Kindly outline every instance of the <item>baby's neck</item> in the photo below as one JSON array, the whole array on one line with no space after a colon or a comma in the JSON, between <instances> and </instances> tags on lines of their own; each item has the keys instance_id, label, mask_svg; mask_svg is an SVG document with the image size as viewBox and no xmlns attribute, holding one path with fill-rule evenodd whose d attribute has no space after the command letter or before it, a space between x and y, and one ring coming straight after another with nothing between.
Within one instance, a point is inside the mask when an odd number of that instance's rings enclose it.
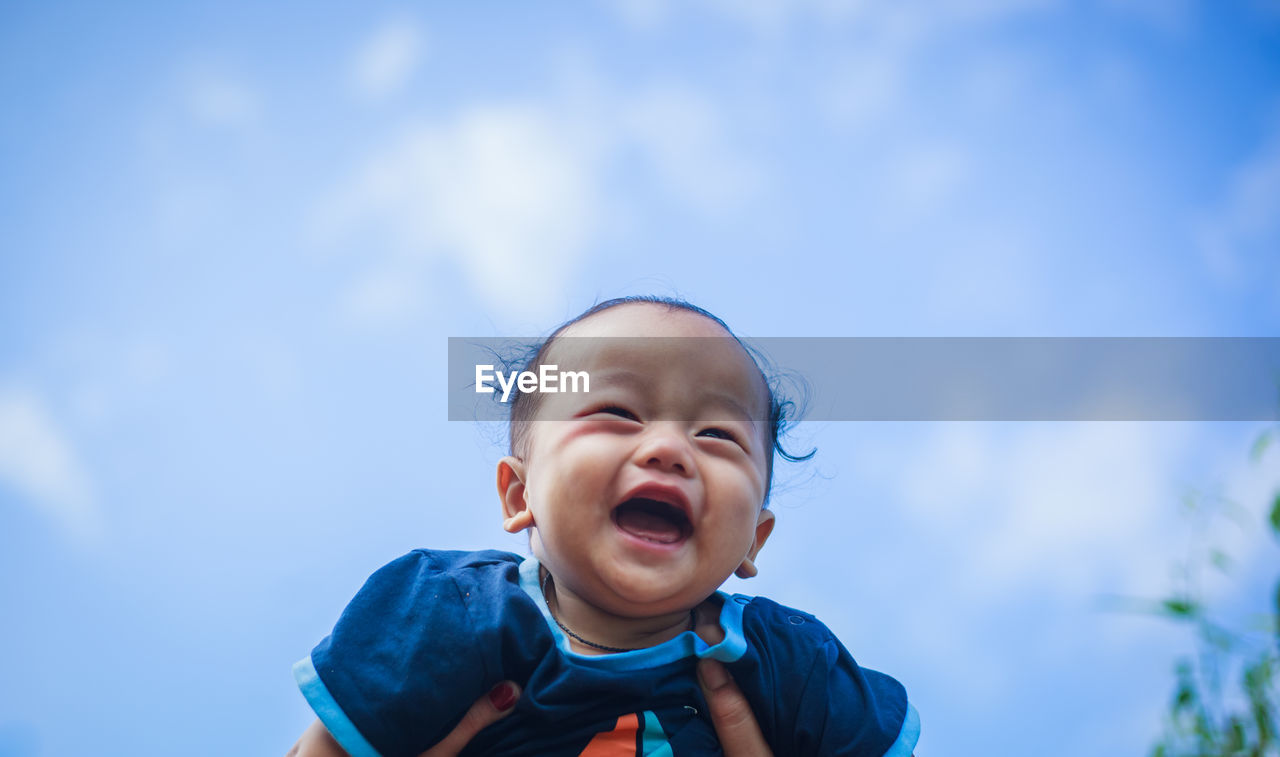
<instances>
[{"instance_id":1,"label":"baby's neck","mask_svg":"<svg viewBox=\"0 0 1280 757\"><path fill-rule=\"evenodd\" d=\"M674 638L685 631L694 630L706 643L715 644L724 638L718 622L720 599L714 595L694 608L651 617L633 618L615 615L588 603L568 590L556 586L553 578L546 582L546 601L555 619L567 633L572 651L585 655L598 655L652 647Z\"/></svg>"}]
</instances>

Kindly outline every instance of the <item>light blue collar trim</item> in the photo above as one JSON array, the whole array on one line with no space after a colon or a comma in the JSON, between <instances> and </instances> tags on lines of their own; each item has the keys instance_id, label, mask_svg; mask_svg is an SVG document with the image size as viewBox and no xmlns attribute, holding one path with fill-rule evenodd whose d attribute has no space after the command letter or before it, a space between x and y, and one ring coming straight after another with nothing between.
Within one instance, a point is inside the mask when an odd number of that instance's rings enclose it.
<instances>
[{"instance_id":1,"label":"light blue collar trim","mask_svg":"<svg viewBox=\"0 0 1280 757\"><path fill-rule=\"evenodd\" d=\"M722 603L720 622L725 637L719 644L709 645L690 630L656 646L627 652L596 655L584 655L571 650L569 640L555 621L542 593L540 582L540 565L536 558L528 557L520 564L520 586L539 609L559 651L567 658L577 664L611 670L638 670L656 667L688 657L709 658L731 663L742 657L746 650L746 642L742 627L743 608L752 598L741 595L730 595L717 591Z\"/></svg>"}]
</instances>

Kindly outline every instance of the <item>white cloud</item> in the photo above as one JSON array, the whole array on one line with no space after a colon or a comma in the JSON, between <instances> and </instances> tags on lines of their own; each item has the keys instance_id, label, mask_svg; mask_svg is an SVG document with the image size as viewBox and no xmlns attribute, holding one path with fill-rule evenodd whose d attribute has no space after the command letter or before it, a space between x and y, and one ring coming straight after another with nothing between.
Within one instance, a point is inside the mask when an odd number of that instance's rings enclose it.
<instances>
[{"instance_id":1,"label":"white cloud","mask_svg":"<svg viewBox=\"0 0 1280 757\"><path fill-rule=\"evenodd\" d=\"M40 398L31 391L11 386L0 386L0 480L15 490L31 504L49 514L71 533L80 538L91 538L100 531L101 520L89 478L70 443Z\"/></svg>"},{"instance_id":2,"label":"white cloud","mask_svg":"<svg viewBox=\"0 0 1280 757\"><path fill-rule=\"evenodd\" d=\"M406 84L422 57L424 47L422 34L415 25L403 21L387 24L367 40L357 53L351 67L350 78L353 86L359 95L372 99L381 99L396 93Z\"/></svg>"},{"instance_id":3,"label":"white cloud","mask_svg":"<svg viewBox=\"0 0 1280 757\"><path fill-rule=\"evenodd\" d=\"M1187 430L1183 424L1065 423L992 427L978 424L943 424L936 429L912 464L897 467L901 471L927 471L926 475L911 474L893 483L923 528L937 529L968 545L967 576L961 578L970 597L1013 597L1019 587L1040 586L1078 597L1125 591L1159 591L1169 563L1159 556L1167 551L1169 532L1176 528L1178 462L1187 444Z\"/></svg>"},{"instance_id":4,"label":"white cloud","mask_svg":"<svg viewBox=\"0 0 1280 757\"><path fill-rule=\"evenodd\" d=\"M915 429L897 440L868 436L851 455L861 473L875 488L899 495L909 540L923 565L911 600L901 610L902 646L939 669L983 673L966 706L979 710L1007 702L1030 666L1042 671L1055 666L1051 658L1146 659L1162 677L1173 645L1185 630L1155 619L1120 611L1108 598L1158 599L1178 587L1175 568L1217 546L1237 560L1238 571L1228 576L1215 575L1206 565L1199 588L1212 607L1256 609L1258 585L1240 580L1261 567L1273 578L1274 544L1263 526L1262 506L1270 501L1280 469L1280 453L1262 467L1245 462L1248 428L1225 435L1220 425L1164 423L1066 423L1002 424L950 423ZM1247 507L1239 522L1225 517L1189 521L1180 502L1192 487L1228 496ZM1007 633L1011 617L1021 639L1007 649L991 635ZM947 618L945 631L940 633L937 618Z\"/></svg>"},{"instance_id":5,"label":"white cloud","mask_svg":"<svg viewBox=\"0 0 1280 757\"><path fill-rule=\"evenodd\" d=\"M416 127L371 156L353 179L322 210L321 221L330 233L344 234L358 228L382 230L395 254L425 259L443 258L456 266L489 306L512 314L544 314L558 299L598 220L595 155L546 109L524 105L492 105L469 108L447 123ZM391 283L380 273L349 295L349 303L359 310L402 311L408 306L405 284Z\"/></svg>"},{"instance_id":6,"label":"white cloud","mask_svg":"<svg viewBox=\"0 0 1280 757\"><path fill-rule=\"evenodd\" d=\"M1118 589L1136 590L1164 577L1167 565L1157 557L1167 548L1167 530L1158 526L1163 519L1169 526L1176 494L1172 487L1179 434L1162 425L1114 424L1072 424L1067 428L1047 428L1032 432L1002 456L1008 466L1001 520L987 536L988 548L980 552L989 576L1012 578L1037 567L1049 569L1044 578L1061 583L1084 595Z\"/></svg>"},{"instance_id":7,"label":"white cloud","mask_svg":"<svg viewBox=\"0 0 1280 757\"><path fill-rule=\"evenodd\" d=\"M698 213L720 215L740 208L763 185L758 170L735 149L734 140L714 102L682 87L654 87L629 96L589 87L553 105L518 102L479 103L463 109L444 122L413 125L372 152L348 180L321 203L315 216L318 235L327 241L362 234L362 246L380 249L367 274L344 297L343 310L359 321L392 323L417 310L432 292L427 272L457 270L492 311L522 318L543 319L557 311L586 252L620 203L612 171L630 170L637 161L656 189ZM626 192L643 184L629 177Z\"/></svg>"}]
</instances>

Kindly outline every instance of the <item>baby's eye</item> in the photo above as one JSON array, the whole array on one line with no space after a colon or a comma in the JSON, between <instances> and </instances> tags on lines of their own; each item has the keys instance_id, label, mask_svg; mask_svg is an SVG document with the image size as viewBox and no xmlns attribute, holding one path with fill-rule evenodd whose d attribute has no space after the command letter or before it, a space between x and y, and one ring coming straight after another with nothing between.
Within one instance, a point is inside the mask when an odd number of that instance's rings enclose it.
<instances>
[{"instance_id":1,"label":"baby's eye","mask_svg":"<svg viewBox=\"0 0 1280 757\"><path fill-rule=\"evenodd\" d=\"M738 440L736 435L732 432L726 429L715 427L711 427L698 432L697 436L712 438L722 439L736 443Z\"/></svg>"},{"instance_id":2,"label":"baby's eye","mask_svg":"<svg viewBox=\"0 0 1280 757\"><path fill-rule=\"evenodd\" d=\"M607 405L593 410L591 414L604 414L613 415L624 419L638 421L639 417L631 411L623 407L615 405Z\"/></svg>"}]
</instances>

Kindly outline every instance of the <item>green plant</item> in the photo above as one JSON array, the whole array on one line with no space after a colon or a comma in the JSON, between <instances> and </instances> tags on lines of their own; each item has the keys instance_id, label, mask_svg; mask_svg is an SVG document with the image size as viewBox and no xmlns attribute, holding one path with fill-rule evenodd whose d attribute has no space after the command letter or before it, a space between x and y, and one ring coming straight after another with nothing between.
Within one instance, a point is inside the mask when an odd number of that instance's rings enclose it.
<instances>
[{"instance_id":1,"label":"green plant","mask_svg":"<svg viewBox=\"0 0 1280 757\"><path fill-rule=\"evenodd\" d=\"M1231 559L1221 551L1209 550L1206 555L1194 553L1184 568L1182 587L1176 594L1161 601L1157 611L1163 616L1194 627L1198 652L1176 662L1176 688L1167 713L1165 730L1151 757L1280 757L1280 580L1275 586L1271 612L1235 628L1216 619L1204 603L1197 580L1206 560L1214 569L1228 571ZM1190 510L1204 518L1225 516L1239 518L1243 509L1222 498L1193 495L1187 499ZM1252 456L1256 465L1278 437L1278 429L1268 429L1254 443ZM1271 534L1280 539L1280 488L1273 493L1268 518ZM1236 680L1235 686L1223 686L1223 680Z\"/></svg>"}]
</instances>

